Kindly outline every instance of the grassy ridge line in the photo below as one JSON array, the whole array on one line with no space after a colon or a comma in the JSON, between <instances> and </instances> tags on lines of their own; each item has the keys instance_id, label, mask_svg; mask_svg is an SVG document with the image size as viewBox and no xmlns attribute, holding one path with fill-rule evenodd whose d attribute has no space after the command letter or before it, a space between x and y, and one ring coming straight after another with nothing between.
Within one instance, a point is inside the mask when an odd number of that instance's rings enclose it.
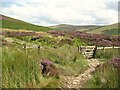
<instances>
[{"instance_id":1,"label":"grassy ridge line","mask_svg":"<svg viewBox=\"0 0 120 90\"><path fill-rule=\"evenodd\" d=\"M50 28L41 26L32 24L19 20L8 17L4 16L5 15L0 15L2 19L1 20L2 24L2 28L6 28L15 29L23 29L35 31L48 31L52 29Z\"/></svg>"}]
</instances>

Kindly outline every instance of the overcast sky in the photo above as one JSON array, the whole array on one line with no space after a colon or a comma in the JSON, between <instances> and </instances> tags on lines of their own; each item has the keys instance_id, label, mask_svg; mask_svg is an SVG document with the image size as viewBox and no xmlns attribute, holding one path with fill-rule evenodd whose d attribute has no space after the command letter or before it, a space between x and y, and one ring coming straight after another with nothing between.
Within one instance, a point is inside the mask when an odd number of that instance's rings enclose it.
<instances>
[{"instance_id":1,"label":"overcast sky","mask_svg":"<svg viewBox=\"0 0 120 90\"><path fill-rule=\"evenodd\" d=\"M65 24L82 25L91 25L95 24L100 25L117 23L118 21L118 1L120 0L1 0L0 11L1 14L6 15L11 17L29 22L35 24L39 25L48 26L60 24Z\"/></svg>"}]
</instances>

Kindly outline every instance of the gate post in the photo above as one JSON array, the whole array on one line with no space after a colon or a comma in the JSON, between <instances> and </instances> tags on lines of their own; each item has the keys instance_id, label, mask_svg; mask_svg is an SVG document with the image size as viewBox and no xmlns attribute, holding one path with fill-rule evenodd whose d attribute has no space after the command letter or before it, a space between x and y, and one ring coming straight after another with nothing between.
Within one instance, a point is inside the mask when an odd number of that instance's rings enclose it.
<instances>
[{"instance_id":1,"label":"gate post","mask_svg":"<svg viewBox=\"0 0 120 90\"><path fill-rule=\"evenodd\" d=\"M92 58L95 58L95 56L97 49L97 45L95 45L95 47L93 51L93 55Z\"/></svg>"}]
</instances>

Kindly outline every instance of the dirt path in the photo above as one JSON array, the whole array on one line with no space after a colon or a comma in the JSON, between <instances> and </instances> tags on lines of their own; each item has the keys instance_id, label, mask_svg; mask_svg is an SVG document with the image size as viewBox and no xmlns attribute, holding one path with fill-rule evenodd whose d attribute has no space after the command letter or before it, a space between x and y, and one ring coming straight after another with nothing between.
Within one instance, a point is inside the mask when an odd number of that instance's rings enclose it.
<instances>
[{"instance_id":1,"label":"dirt path","mask_svg":"<svg viewBox=\"0 0 120 90\"><path fill-rule=\"evenodd\" d=\"M63 82L62 82L65 87L70 88L81 88L84 83L91 78L92 72L94 72L96 67L101 64L100 63L97 59L90 59L88 60L89 64L89 68L82 74L77 75L79 76L62 76L63 80Z\"/></svg>"}]
</instances>

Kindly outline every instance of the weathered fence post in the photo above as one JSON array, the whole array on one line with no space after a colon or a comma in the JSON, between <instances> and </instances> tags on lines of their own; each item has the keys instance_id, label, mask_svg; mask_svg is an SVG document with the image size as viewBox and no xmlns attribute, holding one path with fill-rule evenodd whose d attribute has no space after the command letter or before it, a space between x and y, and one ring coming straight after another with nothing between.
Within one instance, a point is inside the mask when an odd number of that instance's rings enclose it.
<instances>
[{"instance_id":1,"label":"weathered fence post","mask_svg":"<svg viewBox=\"0 0 120 90\"><path fill-rule=\"evenodd\" d=\"M93 51L93 55L92 58L95 58L95 56L97 49L97 45L95 45L95 47Z\"/></svg>"},{"instance_id":2,"label":"weathered fence post","mask_svg":"<svg viewBox=\"0 0 120 90\"><path fill-rule=\"evenodd\" d=\"M82 53L82 47L80 45L80 53Z\"/></svg>"},{"instance_id":3,"label":"weathered fence post","mask_svg":"<svg viewBox=\"0 0 120 90\"><path fill-rule=\"evenodd\" d=\"M105 49L104 45L103 47L103 51Z\"/></svg>"},{"instance_id":4,"label":"weathered fence post","mask_svg":"<svg viewBox=\"0 0 120 90\"><path fill-rule=\"evenodd\" d=\"M103 47L103 51L105 54L105 47Z\"/></svg>"}]
</instances>

